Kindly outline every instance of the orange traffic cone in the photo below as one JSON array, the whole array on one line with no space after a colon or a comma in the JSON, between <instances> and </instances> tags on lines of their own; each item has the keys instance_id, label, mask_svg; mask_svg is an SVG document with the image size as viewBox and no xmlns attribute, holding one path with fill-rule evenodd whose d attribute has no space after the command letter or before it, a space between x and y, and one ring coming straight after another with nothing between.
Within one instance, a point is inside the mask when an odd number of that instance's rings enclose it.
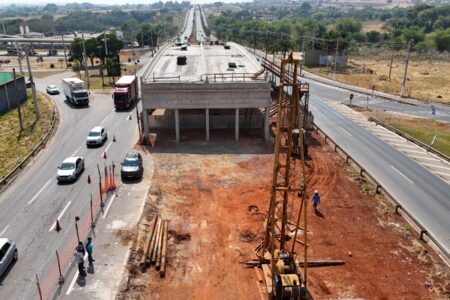
<instances>
[{"instance_id":1,"label":"orange traffic cone","mask_svg":"<svg viewBox=\"0 0 450 300\"><path fill-rule=\"evenodd\" d=\"M91 180L90 175L88 175L88 179L87 180L88 184L91 184Z\"/></svg>"},{"instance_id":2,"label":"orange traffic cone","mask_svg":"<svg viewBox=\"0 0 450 300\"><path fill-rule=\"evenodd\" d=\"M107 157L106 152L107 151L103 152L103 158L106 159Z\"/></svg>"},{"instance_id":3,"label":"orange traffic cone","mask_svg":"<svg viewBox=\"0 0 450 300\"><path fill-rule=\"evenodd\" d=\"M58 218L56 221L56 225L55 230L58 232L62 229L60 225Z\"/></svg>"},{"instance_id":4,"label":"orange traffic cone","mask_svg":"<svg viewBox=\"0 0 450 300\"><path fill-rule=\"evenodd\" d=\"M114 134L113 137L113 142L116 142L116 139Z\"/></svg>"}]
</instances>

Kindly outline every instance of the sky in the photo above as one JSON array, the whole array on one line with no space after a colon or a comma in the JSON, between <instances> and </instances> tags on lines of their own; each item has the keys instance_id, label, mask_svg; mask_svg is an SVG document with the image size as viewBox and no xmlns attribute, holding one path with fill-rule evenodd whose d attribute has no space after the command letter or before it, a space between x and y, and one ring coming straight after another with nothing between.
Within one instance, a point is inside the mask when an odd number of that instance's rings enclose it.
<instances>
[{"instance_id":1,"label":"sky","mask_svg":"<svg viewBox=\"0 0 450 300\"><path fill-rule=\"evenodd\" d=\"M79 1L69 0L36 0L31 2L34 5L44 5L48 3L62 4L69 3L81 3L86 2L94 4L122 5L125 4L147 4L157 2L160 0L84 0ZM198 4L207 3L212 3L220 1L225 3L240 2L248 2L252 0L196 0L192 0L189 2ZM2 0L1 6L5 5L14 4L18 5L31 4L29 0ZM178 0L178 2L182 2L184 0ZM162 0L162 2L166 2L166 0Z\"/></svg>"}]
</instances>

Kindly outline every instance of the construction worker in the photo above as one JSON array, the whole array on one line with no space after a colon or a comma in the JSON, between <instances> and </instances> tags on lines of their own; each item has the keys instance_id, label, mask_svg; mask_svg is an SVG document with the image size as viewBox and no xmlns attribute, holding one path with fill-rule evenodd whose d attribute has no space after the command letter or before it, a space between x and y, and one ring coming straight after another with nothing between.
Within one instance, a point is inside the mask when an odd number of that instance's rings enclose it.
<instances>
[{"instance_id":1,"label":"construction worker","mask_svg":"<svg viewBox=\"0 0 450 300\"><path fill-rule=\"evenodd\" d=\"M320 202L320 196L318 190L315 190L314 193L313 198L312 198L314 210L314 214L317 215L317 207Z\"/></svg>"}]
</instances>

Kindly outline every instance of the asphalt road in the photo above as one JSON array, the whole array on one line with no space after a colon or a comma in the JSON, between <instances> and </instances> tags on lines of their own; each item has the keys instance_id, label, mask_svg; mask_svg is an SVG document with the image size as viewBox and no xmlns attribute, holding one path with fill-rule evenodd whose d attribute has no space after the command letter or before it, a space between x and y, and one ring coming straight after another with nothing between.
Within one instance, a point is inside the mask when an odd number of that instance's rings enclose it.
<instances>
[{"instance_id":1,"label":"asphalt road","mask_svg":"<svg viewBox=\"0 0 450 300\"><path fill-rule=\"evenodd\" d=\"M197 41L201 41L199 42L205 41L206 35L203 28L202 21L202 15L198 7L195 9L195 13L196 31L196 37Z\"/></svg>"},{"instance_id":2,"label":"asphalt road","mask_svg":"<svg viewBox=\"0 0 450 300\"><path fill-rule=\"evenodd\" d=\"M432 119L436 118L436 120L450 123L450 105L433 104L435 107L436 115L432 115L431 104L415 105L393 101L378 97L373 97L352 92L339 88L332 87L325 84L301 78L301 81L310 82L310 91L312 95L320 95L320 97L326 100L349 103L349 97L350 93L355 94L352 104L362 107L367 107L374 109L403 114L418 117Z\"/></svg>"},{"instance_id":3,"label":"asphalt road","mask_svg":"<svg viewBox=\"0 0 450 300\"><path fill-rule=\"evenodd\" d=\"M192 32L193 28L194 12L194 8L190 8L186 15L187 19L185 23L185 27L184 30L180 36L181 43L182 42L187 42Z\"/></svg>"},{"instance_id":4,"label":"asphalt road","mask_svg":"<svg viewBox=\"0 0 450 300\"><path fill-rule=\"evenodd\" d=\"M437 239L449 253L450 239L449 233L450 225L450 185L427 170L411 159L341 114L330 108L323 98L339 99L340 95L336 93L335 89L322 86L318 89L312 88L310 100L310 108L314 115L314 122L341 147L371 174L404 207Z\"/></svg>"},{"instance_id":5,"label":"asphalt road","mask_svg":"<svg viewBox=\"0 0 450 300\"><path fill-rule=\"evenodd\" d=\"M61 262L63 269L67 268L73 260L72 252L77 242L74 224L74 216L80 216L80 239L86 238L90 222L90 213L89 198L93 194L95 210L99 210L98 174L96 165L99 164L102 171L105 164L110 165L113 160L117 167L116 172L120 171L120 161L126 153L137 142L133 138L136 133L137 126L135 109L129 112L115 112L111 94L91 93L89 108L75 108L66 102L63 95L52 96L60 112L60 124L56 134L45 149L39 155L0 196L0 236L12 239L17 245L19 253L19 260L1 280L0 291L0 299L33 299L37 294L35 275L38 275L45 295L49 295L56 285L58 277L55 250L61 252ZM56 179L57 166L68 156L84 156L86 165L86 170L77 181L72 184L58 185ZM88 149L85 144L85 137L89 130L96 125L103 125L107 130L109 139L102 147ZM61 73L54 76L38 80L37 85L38 90L43 91L46 84L55 84L61 88ZM58 234L54 229L54 223L59 216L62 229ZM106 148L107 160L101 157ZM91 176L92 184L87 183L87 176ZM114 134L117 142L111 142ZM127 119L130 113L133 120Z\"/></svg>"}]
</instances>

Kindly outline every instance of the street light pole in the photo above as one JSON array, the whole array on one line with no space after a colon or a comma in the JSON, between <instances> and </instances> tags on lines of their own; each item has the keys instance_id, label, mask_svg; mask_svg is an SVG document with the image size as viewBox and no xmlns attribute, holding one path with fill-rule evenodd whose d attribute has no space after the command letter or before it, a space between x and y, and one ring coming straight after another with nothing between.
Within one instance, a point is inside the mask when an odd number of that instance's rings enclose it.
<instances>
[{"instance_id":1,"label":"street light pole","mask_svg":"<svg viewBox=\"0 0 450 300\"><path fill-rule=\"evenodd\" d=\"M88 89L90 89L90 84L88 71L87 64L86 52L85 43L84 35L82 32L82 42L83 52L83 56L85 75L85 81L86 79Z\"/></svg>"},{"instance_id":2,"label":"street light pole","mask_svg":"<svg viewBox=\"0 0 450 300\"><path fill-rule=\"evenodd\" d=\"M103 47L99 46L97 48L99 49L99 55L100 63L100 67L99 71L102 81L102 87L104 90L104 83L103 68L103 64L102 60L100 56L101 56L101 52L100 49Z\"/></svg>"}]
</instances>

